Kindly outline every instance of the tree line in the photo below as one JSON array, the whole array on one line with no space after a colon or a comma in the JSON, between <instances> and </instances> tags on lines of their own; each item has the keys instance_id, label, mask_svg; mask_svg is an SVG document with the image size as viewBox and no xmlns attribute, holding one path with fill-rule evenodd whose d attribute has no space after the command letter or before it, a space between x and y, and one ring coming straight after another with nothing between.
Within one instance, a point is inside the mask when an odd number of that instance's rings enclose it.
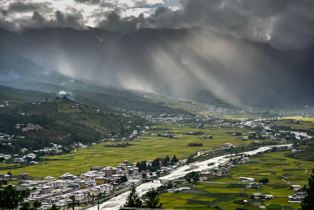
<instances>
[{"instance_id":1,"label":"tree line","mask_svg":"<svg viewBox=\"0 0 314 210\"><path fill-rule=\"evenodd\" d=\"M203 144L201 143L189 143L188 146L192 147L196 147L203 146Z\"/></svg>"},{"instance_id":2,"label":"tree line","mask_svg":"<svg viewBox=\"0 0 314 210\"><path fill-rule=\"evenodd\" d=\"M161 166L165 166L172 165L178 162L179 161L175 155L174 155L172 159L169 158L169 156L167 156L164 158L157 158L151 162L153 163L151 164L147 164L146 160L137 163L138 170L139 172L148 170L152 172L154 172L158 170Z\"/></svg>"}]
</instances>

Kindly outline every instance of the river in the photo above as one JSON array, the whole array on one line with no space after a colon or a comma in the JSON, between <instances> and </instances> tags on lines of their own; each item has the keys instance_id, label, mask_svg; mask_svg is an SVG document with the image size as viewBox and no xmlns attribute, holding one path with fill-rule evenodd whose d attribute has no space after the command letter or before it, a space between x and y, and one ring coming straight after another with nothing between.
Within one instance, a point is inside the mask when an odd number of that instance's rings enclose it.
<instances>
[{"instance_id":1,"label":"river","mask_svg":"<svg viewBox=\"0 0 314 210\"><path fill-rule=\"evenodd\" d=\"M184 176L188 173L192 171L199 171L208 170L216 167L222 163L227 162L225 161L229 160L230 155L224 155L222 156L221 156L210 159L200 162L195 162L188 165L183 166L173 171L169 174L165 176L158 178L161 180L172 180L177 179ZM129 193L130 192L126 192L124 193L119 195L107 201L100 205L99 209L108 209L117 210L124 204ZM161 185L160 181L153 181L155 182L151 182L142 184L136 188L140 196L141 196L147 192L148 190L152 188L156 188ZM278 145L261 147L258 149L252 151L241 153L242 154L248 155L252 155L269 150L273 147L279 147L290 146L293 144L288 144L284 145ZM87 210L97 210L98 206L93 206L95 207L88 208ZM208 166L209 163L214 163L214 165Z\"/></svg>"}]
</instances>

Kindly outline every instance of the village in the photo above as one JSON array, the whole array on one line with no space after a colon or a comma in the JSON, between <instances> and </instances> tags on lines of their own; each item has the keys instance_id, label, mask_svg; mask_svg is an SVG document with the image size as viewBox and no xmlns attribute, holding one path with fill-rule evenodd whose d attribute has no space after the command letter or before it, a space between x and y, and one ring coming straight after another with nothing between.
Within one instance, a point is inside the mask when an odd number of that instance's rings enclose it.
<instances>
[{"instance_id":1,"label":"village","mask_svg":"<svg viewBox=\"0 0 314 210\"><path fill-rule=\"evenodd\" d=\"M19 190L31 189L31 196L24 201L32 203L37 200L43 204L42 209L49 209L53 203L60 209L65 209L72 204L82 204L99 198L111 196L129 189L130 185L138 185L147 179L155 178L160 174L171 171L183 163L178 161L175 165L162 166L155 172L150 172L148 169L144 171L139 172L138 164L136 163L131 164L127 159L122 163L115 167L108 166L103 168L98 166L92 167L90 171L80 174L76 176L69 173L66 173L56 178L51 176L47 176L42 180L38 179L32 180L29 179L28 173L23 172L18 174L18 178L14 178L8 174L0 174L0 181L18 181L18 186L14 186ZM146 164L151 166L153 161L146 161ZM165 158L158 158L161 165Z\"/></svg>"},{"instance_id":2,"label":"village","mask_svg":"<svg viewBox=\"0 0 314 210\"><path fill-rule=\"evenodd\" d=\"M140 171L140 163L130 163L130 161L126 160L114 167L109 166L105 167L94 166L87 172L76 175L66 173L56 178L49 175L43 179L38 179L30 180L28 174L24 172L18 174L18 178L14 178L9 174L0 174L0 180L5 181L14 181L19 182L15 189L20 190L31 189L31 196L24 201L32 203L37 200L42 203L42 209L49 209L53 203L60 209L65 210L74 205L78 205L87 204L91 202L95 203L95 200L112 197L127 191L133 185L137 186L145 182L158 181L162 184L170 182L174 183L178 180L169 180L159 178L176 170L185 165L186 160L182 160L175 162L171 161L172 164L167 164L166 158L157 158L153 161L145 161L147 169ZM220 163L217 167L212 167L212 169L200 171L197 182L204 182L209 181L214 178L228 175L228 171L235 167L236 164L244 164L250 161L250 157L241 155ZM290 202L299 204L304 197L305 193L301 185L291 185L291 191L294 192L292 196L288 196ZM259 190L262 186L254 178L246 177L239 177L240 184L243 183L247 185L246 188ZM257 192L250 195L250 199L256 201L266 201L275 197L272 195L266 195ZM175 186L165 191L169 193L177 193L191 188L187 187L179 187ZM158 161L159 168L154 172L149 170L155 161ZM248 202L246 199L242 202Z\"/></svg>"},{"instance_id":3,"label":"village","mask_svg":"<svg viewBox=\"0 0 314 210\"><path fill-rule=\"evenodd\" d=\"M143 171L139 166L140 163L132 163L126 160L114 167L108 166L104 167L94 166L87 172L74 175L70 173L66 173L58 177L54 177L49 175L42 179L30 179L26 170L13 177L11 174L0 174L0 180L5 181L13 181L17 190L31 189L31 196L24 201L32 203L37 200L41 202L43 209L51 208L52 204L63 210L69 208L73 205L85 205L89 203L106 199L128 191L132 185L138 186L145 182L158 181L163 184L169 182L173 183L177 180L167 180L159 178L174 171L183 166L189 164L186 159L175 162L170 161L165 165L165 158L156 158L159 162L157 170L150 170L154 161L145 161L147 168ZM278 141L284 143L288 140L294 138L298 140L309 140L313 138L305 132L299 132L288 130L277 130L273 128L274 124L270 121L262 119L239 121L236 123L231 123L227 120L215 119L209 116L205 117L198 119L194 118L194 122L186 124L171 125L178 128L198 129L198 131L179 132L174 130L170 131L161 131L155 126L136 126L136 129L127 137L120 136L120 133L109 134L99 142L115 142L112 146L117 147L121 146L118 142L128 142L139 139L141 136L160 137L167 139L179 139L184 135L195 136L196 139L203 140L214 140L216 136L201 133L204 126L203 122L213 123L212 127L215 128L226 126L232 129L225 131L225 134L238 138L243 141L253 140L254 145L260 145L258 139L263 140L273 140L274 144ZM45 147L38 150L31 150L23 147L18 154L9 155L5 154L0 154L0 158L4 158L3 162L10 163L21 163L38 164L39 157L45 156L49 156L61 153L64 147L60 145L52 143L50 147ZM228 176L228 171L233 169L236 164L244 164L250 161L250 158L246 156L240 156L236 157L232 157L233 161L228 161L206 170L201 170L197 179L198 183L208 182L216 177ZM194 158L210 155L218 155L218 151L226 152L231 149L235 149L238 147L230 143L224 143L217 149L209 149L197 152ZM289 197L289 202L296 203L300 203L305 194L301 185L291 185L291 190L295 193ZM245 183L248 189L254 189L258 190L261 186L254 178L246 177L238 177L239 183ZM25 132L31 131L44 130L43 126L28 123L26 124L16 124L16 128ZM13 140L26 137L4 134L0 134L0 139L3 145L10 144ZM257 201L266 201L275 197L257 192L250 195L250 199ZM183 192L190 189L188 187L175 185L171 188L166 190L167 193L174 193ZM165 116L160 116L160 121L164 124L171 124L181 120ZM77 142L72 146L75 148L85 149L91 146L96 146L97 142L87 145ZM235 130L238 128L248 128L252 131L245 133L241 133ZM293 153L298 151L291 146L287 149Z\"/></svg>"}]
</instances>

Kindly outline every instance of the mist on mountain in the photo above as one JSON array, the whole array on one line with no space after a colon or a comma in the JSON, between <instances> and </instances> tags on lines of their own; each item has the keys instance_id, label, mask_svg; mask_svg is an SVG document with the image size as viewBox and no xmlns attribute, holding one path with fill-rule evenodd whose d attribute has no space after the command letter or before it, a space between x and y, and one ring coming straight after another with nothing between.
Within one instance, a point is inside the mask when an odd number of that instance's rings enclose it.
<instances>
[{"instance_id":1,"label":"mist on mountain","mask_svg":"<svg viewBox=\"0 0 314 210\"><path fill-rule=\"evenodd\" d=\"M208 92L217 98L237 106L267 107L282 108L302 106L313 102L313 60L307 59L314 55L311 49L303 50L285 51L276 49L269 44L253 42L228 35L220 34L201 27L193 28L169 29L143 29L126 33L109 31L91 28L82 31L69 28L59 28L27 29L20 33L1 30L0 35L0 43L3 49L23 57L41 67L44 74L62 73L69 77L69 81L73 79L96 81L100 84L113 87L154 92L181 98L200 98L200 93ZM5 69L5 75L13 78L24 76L11 69ZM303 56L297 56L299 51Z\"/></svg>"}]
</instances>

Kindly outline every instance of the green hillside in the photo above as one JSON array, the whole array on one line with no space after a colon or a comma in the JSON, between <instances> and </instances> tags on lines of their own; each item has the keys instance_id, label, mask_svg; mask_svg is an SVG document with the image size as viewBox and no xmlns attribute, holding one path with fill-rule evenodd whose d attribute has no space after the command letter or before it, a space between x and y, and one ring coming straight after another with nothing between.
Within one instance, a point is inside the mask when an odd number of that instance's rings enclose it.
<instances>
[{"instance_id":1,"label":"green hillside","mask_svg":"<svg viewBox=\"0 0 314 210\"><path fill-rule=\"evenodd\" d=\"M46 97L49 98L53 98L57 96L56 94L52 93L46 93L37 91L33 91L21 89L17 89L0 85L0 100L15 100L25 102L39 102L44 101Z\"/></svg>"},{"instance_id":2,"label":"green hillside","mask_svg":"<svg viewBox=\"0 0 314 210\"><path fill-rule=\"evenodd\" d=\"M45 147L51 146L51 143L60 144L64 146L70 146L75 142L79 142L86 144L97 142L108 134L113 134L120 133L119 137L128 136L136 127L136 125L142 125L146 122L138 117L124 118L118 114L104 112L101 110L96 110L85 105L83 105L64 97L65 98L57 98L50 101L39 103L22 103L0 109L0 133L4 133L17 136L25 136L25 139L20 139L14 142L14 147L4 146L3 148L3 152L10 153L18 153L22 148L35 149L42 149ZM28 123L37 124L41 126L43 130L23 132L21 129L16 129L16 124L21 124L21 128L25 128ZM129 123L130 119L133 123Z\"/></svg>"}]
</instances>

